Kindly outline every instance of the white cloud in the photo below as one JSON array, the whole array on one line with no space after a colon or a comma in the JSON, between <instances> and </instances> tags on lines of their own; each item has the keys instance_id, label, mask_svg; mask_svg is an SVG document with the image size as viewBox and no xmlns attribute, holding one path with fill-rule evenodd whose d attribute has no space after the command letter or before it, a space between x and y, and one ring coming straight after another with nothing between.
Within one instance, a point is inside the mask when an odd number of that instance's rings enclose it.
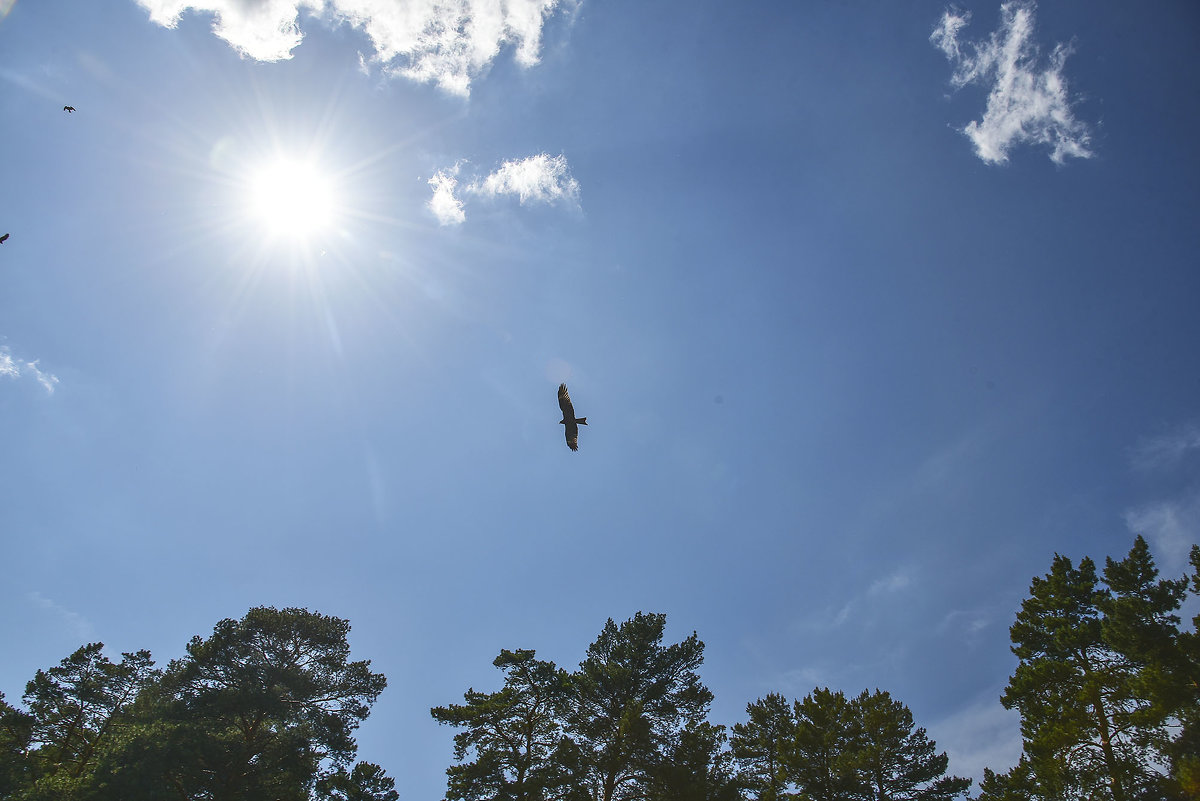
<instances>
[{"instance_id":1,"label":"white cloud","mask_svg":"<svg viewBox=\"0 0 1200 801\"><path fill-rule=\"evenodd\" d=\"M448 172L440 170L427 183L433 187L433 196L427 205L442 225L452 225L461 224L466 219L462 201L457 198L453 192L458 182L454 176L459 169L455 167Z\"/></svg>"},{"instance_id":2,"label":"white cloud","mask_svg":"<svg viewBox=\"0 0 1200 801\"><path fill-rule=\"evenodd\" d=\"M1200 425L1193 422L1182 426L1175 430L1157 437L1141 439L1132 451L1132 460L1134 467L1140 470L1175 467L1192 451L1200 449Z\"/></svg>"},{"instance_id":3,"label":"white cloud","mask_svg":"<svg viewBox=\"0 0 1200 801\"><path fill-rule=\"evenodd\" d=\"M173 28L186 10L214 15L213 32L247 57L264 61L288 59L304 37L299 23L303 12L335 24L345 23L362 30L370 40L375 54L362 61L380 66L386 73L434 84L451 93L467 96L473 79L485 71L503 47L512 47L514 60L526 68L539 62L544 22L557 7L574 7L574 0L136 0L157 24Z\"/></svg>"},{"instance_id":4,"label":"white cloud","mask_svg":"<svg viewBox=\"0 0 1200 801\"><path fill-rule=\"evenodd\" d=\"M971 122L962 130L973 142L978 157L989 163L1005 163L1012 146L1025 143L1050 146L1052 160L1060 165L1069 157L1086 158L1091 156L1089 128L1073 116L1063 68L1071 49L1065 44L1056 45L1044 67L1039 64L1040 52L1033 40L1036 4L1030 0L1013 0L1002 4L1000 27L986 39L978 42L960 42L959 33L970 21L970 13L945 11L929 40L945 54L955 68L951 83L958 88L975 83L990 87L983 119Z\"/></svg>"},{"instance_id":5,"label":"white cloud","mask_svg":"<svg viewBox=\"0 0 1200 801\"><path fill-rule=\"evenodd\" d=\"M580 184L571 174L567 160L563 155L553 156L543 153L528 158L506 161L495 171L483 178L476 178L460 187L464 195L494 199L503 195L516 196L521 204L534 203L579 205ZM428 182L434 193L427 205L442 225L461 224L465 219L464 201L454 194L464 162L460 162L451 168L440 170Z\"/></svg>"},{"instance_id":6,"label":"white cloud","mask_svg":"<svg viewBox=\"0 0 1200 801\"><path fill-rule=\"evenodd\" d=\"M28 361L13 356L7 346L0 346L0 377L18 379L24 376L32 377L39 382L48 394L53 394L59 381L57 376L42 370L38 366L38 360Z\"/></svg>"},{"instance_id":7,"label":"white cloud","mask_svg":"<svg viewBox=\"0 0 1200 801\"><path fill-rule=\"evenodd\" d=\"M517 195L520 203L537 202L552 204L560 201L575 204L579 202L580 184L571 174L566 158L562 155L554 156L542 153L525 159L507 161L498 169L480 182L473 183L470 188L473 193L491 197L502 195Z\"/></svg>"},{"instance_id":8,"label":"white cloud","mask_svg":"<svg viewBox=\"0 0 1200 801\"><path fill-rule=\"evenodd\" d=\"M137 0L138 4L149 12L151 21L168 28L174 28L185 11L213 14L213 32L245 56L260 61L274 61L291 58L293 49L301 43L303 36L297 23L302 8L314 13L321 9L324 0L201 0Z\"/></svg>"}]
</instances>

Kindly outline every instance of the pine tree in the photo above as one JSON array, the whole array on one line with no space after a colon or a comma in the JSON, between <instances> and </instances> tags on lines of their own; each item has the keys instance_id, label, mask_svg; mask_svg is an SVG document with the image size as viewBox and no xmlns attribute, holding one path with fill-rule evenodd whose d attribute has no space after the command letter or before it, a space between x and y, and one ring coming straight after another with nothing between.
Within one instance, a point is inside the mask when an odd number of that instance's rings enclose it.
<instances>
[{"instance_id":1,"label":"pine tree","mask_svg":"<svg viewBox=\"0 0 1200 801\"><path fill-rule=\"evenodd\" d=\"M801 797L813 801L834 801L864 795L866 786L855 765L855 758L860 746L855 710L842 692L819 687L794 705L795 731L789 761L789 776L801 792Z\"/></svg>"},{"instance_id":2,"label":"pine tree","mask_svg":"<svg viewBox=\"0 0 1200 801\"><path fill-rule=\"evenodd\" d=\"M703 723L712 697L695 671L703 661L704 646L695 633L682 642L664 647L665 615L639 613L619 626L610 619L572 677L574 707L566 722L571 743L576 783L594 801L621 801L645 797L657 767L669 755L685 728Z\"/></svg>"},{"instance_id":3,"label":"pine tree","mask_svg":"<svg viewBox=\"0 0 1200 801\"><path fill-rule=\"evenodd\" d=\"M947 753L936 753L936 743L928 737L924 728L915 728L911 712L904 704L891 698L888 692L869 693L865 691L850 703L857 726L852 761L868 791L860 797L868 801L947 801L966 792L971 783L969 779L945 775L948 767Z\"/></svg>"},{"instance_id":4,"label":"pine tree","mask_svg":"<svg viewBox=\"0 0 1200 801\"><path fill-rule=\"evenodd\" d=\"M1020 710L1025 751L1034 774L1061 788L1065 796L1127 801L1135 799L1156 782L1145 747L1144 711L1146 706L1137 664L1106 642L1102 610L1111 605L1113 596L1099 587L1094 563L1085 557L1076 569L1069 558L1056 554L1050 574L1035 578L1010 633L1019 663L1001 700L1006 707ZM1122 636L1131 636L1128 626L1121 626Z\"/></svg>"},{"instance_id":5,"label":"pine tree","mask_svg":"<svg viewBox=\"0 0 1200 801\"><path fill-rule=\"evenodd\" d=\"M792 707L784 696L774 693L747 705L748 722L733 725L730 745L733 756L740 768L740 774L746 789L755 794L756 801L781 801L790 797L785 791L788 785L788 765L794 745L796 723Z\"/></svg>"},{"instance_id":6,"label":"pine tree","mask_svg":"<svg viewBox=\"0 0 1200 801\"><path fill-rule=\"evenodd\" d=\"M466 704L432 708L431 713L438 722L464 728L455 738L455 758L460 764L449 767L447 798L468 801L503 799L510 801L534 801L553 791L559 771L550 760L560 744L568 690L568 675L551 662L536 660L534 650L502 651L493 664L505 673L503 689L493 693L482 693L469 689L464 696ZM464 762L469 752L474 760Z\"/></svg>"}]
</instances>

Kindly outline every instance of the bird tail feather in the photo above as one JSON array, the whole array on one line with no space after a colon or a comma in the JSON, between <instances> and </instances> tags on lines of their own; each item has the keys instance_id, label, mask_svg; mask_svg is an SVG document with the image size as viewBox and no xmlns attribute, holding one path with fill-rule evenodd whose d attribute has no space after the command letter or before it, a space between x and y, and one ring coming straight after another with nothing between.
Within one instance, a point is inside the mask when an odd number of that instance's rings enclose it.
<instances>
[{"instance_id":1,"label":"bird tail feather","mask_svg":"<svg viewBox=\"0 0 1200 801\"><path fill-rule=\"evenodd\" d=\"M587 425L587 419L586 417L584 418L576 418L575 422L580 425Z\"/></svg>"}]
</instances>

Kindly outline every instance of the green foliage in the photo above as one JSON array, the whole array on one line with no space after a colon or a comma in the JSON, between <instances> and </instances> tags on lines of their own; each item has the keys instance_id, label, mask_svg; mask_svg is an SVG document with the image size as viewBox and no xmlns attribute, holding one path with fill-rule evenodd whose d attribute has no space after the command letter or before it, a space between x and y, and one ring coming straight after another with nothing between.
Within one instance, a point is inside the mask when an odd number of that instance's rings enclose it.
<instances>
[{"instance_id":1,"label":"green foliage","mask_svg":"<svg viewBox=\"0 0 1200 801\"><path fill-rule=\"evenodd\" d=\"M19 789L31 781L31 769L27 755L32 739L32 733L35 721L32 716L9 705L4 699L4 695L0 691L0 798L8 798L14 796Z\"/></svg>"},{"instance_id":2,"label":"green foliage","mask_svg":"<svg viewBox=\"0 0 1200 801\"><path fill-rule=\"evenodd\" d=\"M1028 760L1023 756L1019 764L1006 773L998 774L985 767L984 777L980 785L980 793L974 801L1036 801L1040 799L1057 798L1057 796L1048 795L1038 787Z\"/></svg>"},{"instance_id":3,"label":"green foliage","mask_svg":"<svg viewBox=\"0 0 1200 801\"><path fill-rule=\"evenodd\" d=\"M49 670L38 671L24 695L28 714L0 702L0 797L28 801L113 801L136 798L140 801L308 801L313 798L341 801L397 801L392 782L378 766L363 763L350 767L356 748L352 734L387 682L364 662L348 662L347 622L297 609L253 608L241 621L221 620L210 639L193 638L183 659L173 661L165 671L155 671L148 652L126 653L118 664L106 659L101 643L87 644Z\"/></svg>"},{"instance_id":4,"label":"green foliage","mask_svg":"<svg viewBox=\"0 0 1200 801\"><path fill-rule=\"evenodd\" d=\"M736 742L732 753L741 765L747 787L756 793L756 799L795 798L810 801L942 801L964 794L971 780L946 775L948 756L938 753L923 728L915 728L910 710L884 691L866 692L849 701L843 693L820 687L789 709L782 696L772 695L747 707L751 722L734 726ZM779 774L769 767L776 754L784 761ZM786 792L787 787L795 787L796 794Z\"/></svg>"},{"instance_id":5,"label":"green foliage","mask_svg":"<svg viewBox=\"0 0 1200 801\"><path fill-rule=\"evenodd\" d=\"M107 747L122 723L130 718L129 712L139 692L158 676L148 651L123 654L120 663L113 663L103 655L103 643L91 643L80 648L49 670L39 670L27 686L23 699L29 710L31 725L29 733L29 769L33 784L25 792L25 798L76 798L83 792L98 755Z\"/></svg>"},{"instance_id":6,"label":"green foliage","mask_svg":"<svg viewBox=\"0 0 1200 801\"><path fill-rule=\"evenodd\" d=\"M733 725L730 741L732 755L740 767L742 780L746 788L762 801L782 801L790 796L784 791L789 781L789 765L793 752L793 736L797 725L792 706L783 695L773 693L746 706L748 722Z\"/></svg>"},{"instance_id":7,"label":"green foliage","mask_svg":"<svg viewBox=\"0 0 1200 801\"><path fill-rule=\"evenodd\" d=\"M492 663L505 673L503 689L493 693L482 693L469 689L464 695L465 704L432 708L431 715L439 722L465 729L454 738L456 765L449 767L447 798L474 801L486 799L510 799L514 801L527 801L553 795L561 780L561 772L550 760L562 740L562 721L568 702L568 675L551 662L538 661L533 650L503 651ZM474 760L464 762L469 752L475 756Z\"/></svg>"},{"instance_id":8,"label":"green foliage","mask_svg":"<svg viewBox=\"0 0 1200 801\"><path fill-rule=\"evenodd\" d=\"M467 690L464 704L432 708L434 719L463 729L455 738L455 764L448 769L447 799L525 801L611 801L677 794L720 801L737 797L722 730L703 720L712 698L695 671L703 659L703 645L694 634L680 644L662 645L666 616L639 613L619 626L610 619L575 674L536 659L534 650L503 651L493 663L505 673L505 686L493 694Z\"/></svg>"},{"instance_id":9,"label":"green foliage","mask_svg":"<svg viewBox=\"0 0 1200 801\"><path fill-rule=\"evenodd\" d=\"M649 777L646 796L647 801L741 801L741 783L735 773L732 755L723 747L726 741L724 727L702 722L689 725L679 733L673 746L659 761Z\"/></svg>"},{"instance_id":10,"label":"green foliage","mask_svg":"<svg viewBox=\"0 0 1200 801\"><path fill-rule=\"evenodd\" d=\"M157 710L162 719L173 724L164 746L173 756L163 781L181 788L188 797L232 799L306 799L324 763L337 768L350 764L356 749L352 734L386 684L384 676L371 672L367 661L348 662L348 622L300 609L277 610L269 607L252 609L242 620L222 620L208 639L193 638L183 659L172 661L162 678Z\"/></svg>"},{"instance_id":11,"label":"green foliage","mask_svg":"<svg viewBox=\"0 0 1200 801\"><path fill-rule=\"evenodd\" d=\"M398 801L399 795L394 788L395 783L380 766L373 763L359 762L350 771L340 768L318 779L316 797L320 801Z\"/></svg>"},{"instance_id":12,"label":"green foliage","mask_svg":"<svg viewBox=\"0 0 1200 801\"><path fill-rule=\"evenodd\" d=\"M1172 776L1180 797L1194 801L1200 798L1200 613L1193 618L1191 630L1178 636L1178 655L1174 663L1176 670L1173 676L1172 688L1177 692L1172 695L1174 713L1181 725L1181 732L1168 748ZM1193 545L1189 555L1193 573L1189 576L1192 593L1200 597L1200 546Z\"/></svg>"},{"instance_id":13,"label":"green foliage","mask_svg":"<svg viewBox=\"0 0 1200 801\"><path fill-rule=\"evenodd\" d=\"M865 691L851 703L856 724L852 741L854 745L851 760L868 792L858 794L859 798L895 801L947 801L966 792L971 783L969 779L947 776L948 758L945 753L936 753L936 744L928 738L924 728L914 728L913 715L905 705L892 699L888 693L877 690L869 694Z\"/></svg>"},{"instance_id":14,"label":"green foliage","mask_svg":"<svg viewBox=\"0 0 1200 801\"><path fill-rule=\"evenodd\" d=\"M464 702L431 709L434 719L457 728L446 801L742 801L747 795L759 801L948 801L964 794L971 782L948 774L948 760L904 705L879 689L850 698L822 687L795 703L772 693L746 706L748 719L726 730L705 720L713 697L699 678L704 646L695 633L678 644L664 644L665 615L640 613L619 625L610 618L573 674L537 658L533 650L502 651L493 662L505 678L499 691L464 693ZM0 700L0 798L16 801L399 801L394 781L376 764L356 762L354 733L387 682L368 662L349 660L348 622L301 609L252 608L242 620L221 620L209 638L193 637L185 656L156 671L148 651L126 653L114 664L99 643L86 644L53 668L38 671L22 696L27 712ZM1102 576L1093 561L1056 555L1048 575L1035 577L1010 632L1018 664L1001 700L1020 712L1024 751L1019 764L1003 774L986 769L976 801L1200 801L1200 614L1181 632L1179 611L1189 592L1200 597L1200 546L1193 547L1188 577L1161 579L1145 540L1139 536L1124 560L1106 559Z\"/></svg>"},{"instance_id":15,"label":"green foliage","mask_svg":"<svg viewBox=\"0 0 1200 801\"><path fill-rule=\"evenodd\" d=\"M856 711L842 692L818 688L794 705L795 730L789 765L791 779L801 790L802 797L814 801L832 801L861 795L865 790L865 784L858 771L856 756L858 749Z\"/></svg>"},{"instance_id":16,"label":"green foliage","mask_svg":"<svg viewBox=\"0 0 1200 801\"><path fill-rule=\"evenodd\" d=\"M1118 562L1107 560L1102 587L1093 562L1085 557L1076 568L1068 558L1056 554L1050 574L1035 578L1010 633L1019 662L1001 702L1020 711L1026 755L1034 778L1048 790L1069 797L1108 799L1112 801L1165 797L1168 791L1155 765L1165 763L1170 749L1169 723L1180 710L1177 612L1185 591L1184 581L1160 580L1145 541L1139 536L1126 559Z\"/></svg>"},{"instance_id":17,"label":"green foliage","mask_svg":"<svg viewBox=\"0 0 1200 801\"><path fill-rule=\"evenodd\" d=\"M595 801L619 801L643 797L655 768L687 726L702 724L712 698L695 671L703 661L703 644L694 633L683 642L668 646L662 645L666 615L638 613L618 627L610 618L572 679L573 708L566 721L566 731L577 746L586 789Z\"/></svg>"}]
</instances>

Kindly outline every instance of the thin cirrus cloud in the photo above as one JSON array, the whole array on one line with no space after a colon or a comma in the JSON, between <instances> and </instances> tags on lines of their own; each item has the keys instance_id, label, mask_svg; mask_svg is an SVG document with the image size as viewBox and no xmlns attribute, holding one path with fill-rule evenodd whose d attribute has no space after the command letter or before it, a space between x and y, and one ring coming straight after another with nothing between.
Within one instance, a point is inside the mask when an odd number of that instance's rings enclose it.
<instances>
[{"instance_id":1,"label":"thin cirrus cloud","mask_svg":"<svg viewBox=\"0 0 1200 801\"><path fill-rule=\"evenodd\" d=\"M970 12L946 11L930 37L931 43L943 52L954 68L951 82L957 88L978 83L989 90L983 119L971 121L962 131L974 144L977 155L988 164L1006 163L1010 149L1019 144L1045 145L1051 149L1050 159L1062 165L1068 157L1087 158L1091 156L1089 127L1074 116L1063 70L1072 48L1064 44L1056 45L1044 66L1034 36L1036 4L1030 0L1011 0L1000 5L1000 27L987 38L976 42L960 41L960 35L971 19Z\"/></svg>"},{"instance_id":2,"label":"thin cirrus cloud","mask_svg":"<svg viewBox=\"0 0 1200 801\"><path fill-rule=\"evenodd\" d=\"M1140 440L1132 451L1132 463L1137 470L1150 470L1160 468L1171 468L1177 466L1190 452L1200 449L1200 424L1191 422L1165 434Z\"/></svg>"},{"instance_id":3,"label":"thin cirrus cloud","mask_svg":"<svg viewBox=\"0 0 1200 801\"><path fill-rule=\"evenodd\" d=\"M398 75L423 83L432 83L450 93L467 97L473 79L483 73L504 47L511 47L515 61L526 68L539 62L545 20L560 6L575 7L575 0L353 0L136 0L149 14L152 22L173 29L186 11L213 15L213 32L245 57L261 61L276 61L291 58L304 36L300 20L324 20L334 24L347 24L364 32L375 52L368 60L389 75Z\"/></svg>"},{"instance_id":4,"label":"thin cirrus cloud","mask_svg":"<svg viewBox=\"0 0 1200 801\"><path fill-rule=\"evenodd\" d=\"M461 190L462 196L492 199L504 196L515 196L521 205L537 204L578 206L581 189L579 182L573 176L565 156L542 153L530 157L506 161L496 170L483 178L477 178L465 184ZM442 225L455 225L466 221L464 201L454 194L459 182L457 177L462 168L462 162L451 168L439 171L428 182L434 193L427 206Z\"/></svg>"},{"instance_id":5,"label":"thin cirrus cloud","mask_svg":"<svg viewBox=\"0 0 1200 801\"><path fill-rule=\"evenodd\" d=\"M835 610L832 606L810 613L797 623L798 628L802 630L828 631L840 628L852 620L862 622L867 616L872 616L889 603L887 599L905 591L913 584L915 572L908 568L899 568L891 573L877 578L866 589L856 593Z\"/></svg>"},{"instance_id":6,"label":"thin cirrus cloud","mask_svg":"<svg viewBox=\"0 0 1200 801\"><path fill-rule=\"evenodd\" d=\"M93 627L86 617L49 598L36 591L28 594L28 599L37 607L50 616L58 620L59 624L70 631L76 639L90 641L93 635Z\"/></svg>"},{"instance_id":7,"label":"thin cirrus cloud","mask_svg":"<svg viewBox=\"0 0 1200 801\"><path fill-rule=\"evenodd\" d=\"M1200 486L1186 486L1164 493L1158 499L1128 508L1122 517L1131 533L1145 536L1163 558L1163 569L1169 573L1185 568L1191 546L1200 541ZM1193 474L1196 464L1188 459L1200 453L1200 423L1190 421L1165 433L1140 439L1130 453L1131 466L1136 470L1154 475L1180 478Z\"/></svg>"},{"instance_id":8,"label":"thin cirrus cloud","mask_svg":"<svg viewBox=\"0 0 1200 801\"><path fill-rule=\"evenodd\" d=\"M48 394L53 394L59 381L57 376L42 370L38 366L38 360L29 361L13 356L8 346L0 346L0 377L15 379L27 377L37 380Z\"/></svg>"}]
</instances>

